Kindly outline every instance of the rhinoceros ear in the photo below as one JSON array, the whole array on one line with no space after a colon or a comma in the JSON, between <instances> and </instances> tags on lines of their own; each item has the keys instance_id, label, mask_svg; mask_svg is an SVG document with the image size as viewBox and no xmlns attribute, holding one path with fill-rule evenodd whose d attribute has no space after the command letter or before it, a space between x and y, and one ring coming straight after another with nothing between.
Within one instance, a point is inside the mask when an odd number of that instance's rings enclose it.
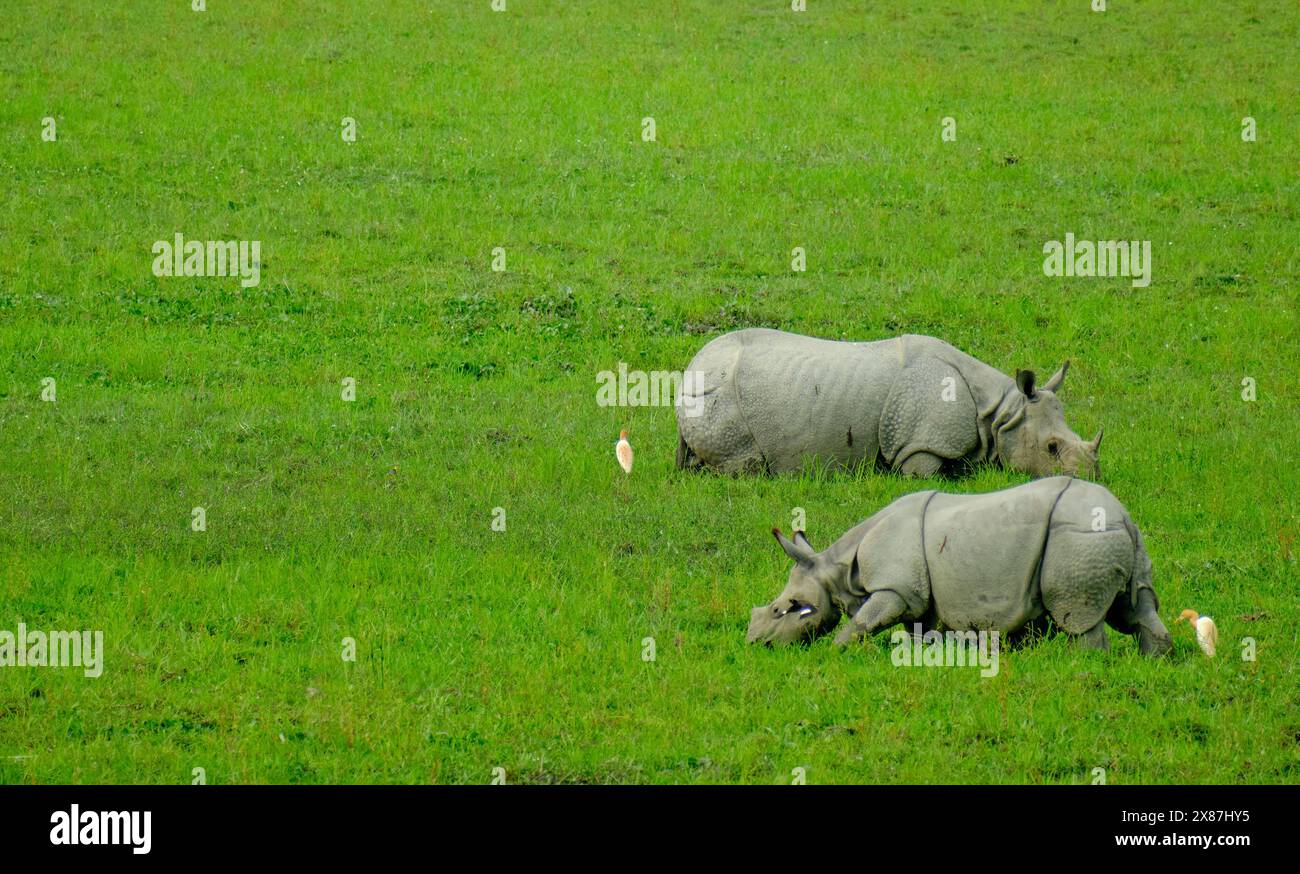
<instances>
[{"instance_id":1,"label":"rhinoceros ear","mask_svg":"<svg viewBox=\"0 0 1300 874\"><path fill-rule=\"evenodd\" d=\"M1059 392L1061 386L1068 371L1070 363L1067 359L1058 370L1049 379L1042 387L1045 390L1055 393Z\"/></svg>"},{"instance_id":2,"label":"rhinoceros ear","mask_svg":"<svg viewBox=\"0 0 1300 874\"><path fill-rule=\"evenodd\" d=\"M800 530L795 530L793 534L793 539L795 544L811 553L815 553L815 550L807 539L804 531Z\"/></svg>"},{"instance_id":3,"label":"rhinoceros ear","mask_svg":"<svg viewBox=\"0 0 1300 874\"><path fill-rule=\"evenodd\" d=\"M1035 384L1036 378L1033 370L1021 370L1017 369L1015 380L1018 388L1025 396L1031 399L1035 396Z\"/></svg>"},{"instance_id":4,"label":"rhinoceros ear","mask_svg":"<svg viewBox=\"0 0 1300 874\"><path fill-rule=\"evenodd\" d=\"M806 539L802 546L786 538L781 532L779 528L774 527L772 531L778 542L789 557L801 565L812 565L814 558L812 550L806 546Z\"/></svg>"}]
</instances>

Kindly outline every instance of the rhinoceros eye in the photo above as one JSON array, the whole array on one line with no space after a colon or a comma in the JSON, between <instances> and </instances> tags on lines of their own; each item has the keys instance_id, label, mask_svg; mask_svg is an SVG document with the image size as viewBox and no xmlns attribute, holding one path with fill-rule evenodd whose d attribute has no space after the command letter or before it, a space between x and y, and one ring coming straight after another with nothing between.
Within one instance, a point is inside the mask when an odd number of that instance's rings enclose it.
<instances>
[{"instance_id":1,"label":"rhinoceros eye","mask_svg":"<svg viewBox=\"0 0 1300 874\"><path fill-rule=\"evenodd\" d=\"M1059 442L1055 440L1050 440L1047 447L1049 454L1055 457L1059 455L1060 446Z\"/></svg>"}]
</instances>

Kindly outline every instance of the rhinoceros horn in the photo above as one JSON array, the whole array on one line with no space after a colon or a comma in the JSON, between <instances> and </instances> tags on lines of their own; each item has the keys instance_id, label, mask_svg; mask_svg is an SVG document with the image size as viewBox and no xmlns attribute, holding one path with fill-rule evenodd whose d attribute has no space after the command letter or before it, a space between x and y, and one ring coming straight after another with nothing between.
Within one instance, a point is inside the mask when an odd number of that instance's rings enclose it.
<instances>
[{"instance_id":1,"label":"rhinoceros horn","mask_svg":"<svg viewBox=\"0 0 1300 874\"><path fill-rule=\"evenodd\" d=\"M789 557L797 563L803 566L811 566L814 562L814 553L802 531L796 531L794 535L796 540L792 541L784 536L778 527L774 527L772 531L778 542Z\"/></svg>"},{"instance_id":2,"label":"rhinoceros horn","mask_svg":"<svg viewBox=\"0 0 1300 874\"><path fill-rule=\"evenodd\" d=\"M1093 440L1088 445L1094 456L1097 454L1104 432L1104 428L1100 428Z\"/></svg>"}]
</instances>

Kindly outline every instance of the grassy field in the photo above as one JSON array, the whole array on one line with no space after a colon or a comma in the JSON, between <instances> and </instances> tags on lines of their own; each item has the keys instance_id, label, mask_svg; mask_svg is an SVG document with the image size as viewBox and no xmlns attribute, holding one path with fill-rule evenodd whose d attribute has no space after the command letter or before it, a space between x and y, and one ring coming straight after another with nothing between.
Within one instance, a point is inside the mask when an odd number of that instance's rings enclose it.
<instances>
[{"instance_id":1,"label":"grassy field","mask_svg":"<svg viewBox=\"0 0 1300 874\"><path fill-rule=\"evenodd\" d=\"M1300 12L1290 0L1195 3L1065 0L902 2L678 2L453 2L334 3L159 0L127 4L10 0L0 33L0 628L102 629L105 672L15 666L0 670L0 782L187 782L203 767L208 782L490 782L497 767L513 782L789 782L798 767L810 782L1091 782L1102 767L1108 782L1296 782L1300 775L1297 571L1297 275L1300 271ZM1006 372L1075 362L1063 393L1069 423L1085 437L1106 426L1101 475L1144 530L1166 619L1188 606L1217 618L1221 657L1205 660L1182 624L1171 658L1153 663L1114 632L1110 653L1083 653L1058 636L1003 654L1000 674L893 668L885 638L841 654L828 645L761 651L743 643L749 608L777 594L789 567L767 530L803 508L818 548L896 496L927 486L981 492L1024 481L992 468L960 481L911 481L869 473L746 480L676 472L673 410L597 406L598 371L680 369L711 336L751 324L864 341L906 332L936 334ZM1044 276L1042 245L1065 237L1152 241L1152 281ZM179 232L189 239L261 241L261 280L154 276L152 245ZM630 477L615 466L612 443L626 426L638 456ZM806 249L807 271L791 271L793 247ZM1257 640L1257 661L1239 658L1246 636Z\"/></svg>"}]
</instances>

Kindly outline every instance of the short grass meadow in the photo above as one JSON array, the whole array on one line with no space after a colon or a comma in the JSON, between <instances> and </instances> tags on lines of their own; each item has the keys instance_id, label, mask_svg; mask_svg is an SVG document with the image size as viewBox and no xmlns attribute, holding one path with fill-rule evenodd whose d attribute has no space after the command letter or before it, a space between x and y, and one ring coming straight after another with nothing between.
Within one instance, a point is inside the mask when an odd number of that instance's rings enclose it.
<instances>
[{"instance_id":1,"label":"short grass meadow","mask_svg":"<svg viewBox=\"0 0 1300 874\"><path fill-rule=\"evenodd\" d=\"M1286 0L1180 3L1151 0L985 2L725 2L454 2L330 3L161 0L125 4L11 0L0 17L0 460L0 628L102 629L107 653L101 678L66 668L0 668L0 782L189 783L201 767L208 783L487 783L503 768L507 783L790 783L799 767L809 783L1090 783L1214 783L1291 783L1300 776L1297 574L1297 273L1300 268L1300 9ZM599 371L681 369L710 337L748 325L854 340L933 333L1005 372L1073 363L1063 396L1070 425L1086 437L1105 425L1101 477L1143 528L1166 621L1188 606L1217 619L1220 657L1206 660L1183 623L1171 658L1150 661L1114 631L1110 653L1083 652L1059 635L1002 653L1000 674L894 668L886 635L843 653L828 643L769 651L744 644L749 608L776 595L790 566L768 532L802 507L818 548L895 497L921 488L987 492L1025 477L987 468L966 479L913 481L869 472L740 479L675 471L673 409L596 405ZM192 240L261 240L261 284L220 277L155 277L151 246L180 232ZM1044 276L1042 246L1064 238L1152 241L1152 281ZM620 428L628 428L637 463L626 477L612 455ZM793 248L805 248L807 271L791 270Z\"/></svg>"}]
</instances>

